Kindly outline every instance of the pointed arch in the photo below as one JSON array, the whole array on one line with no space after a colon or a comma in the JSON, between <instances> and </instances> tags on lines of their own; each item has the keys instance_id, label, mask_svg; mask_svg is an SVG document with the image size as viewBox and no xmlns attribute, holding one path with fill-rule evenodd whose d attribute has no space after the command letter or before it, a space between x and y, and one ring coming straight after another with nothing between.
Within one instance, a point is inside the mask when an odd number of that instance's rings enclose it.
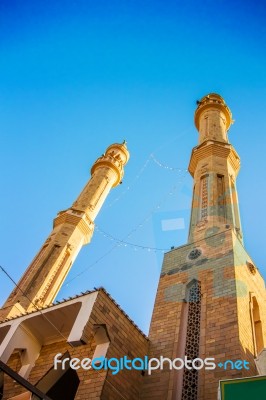
<instances>
[{"instance_id":1,"label":"pointed arch","mask_svg":"<svg viewBox=\"0 0 266 400\"><path fill-rule=\"evenodd\" d=\"M253 337L254 351L254 355L257 356L261 351L264 347L263 335L262 324L260 316L260 310L258 302L254 294L250 293L250 310L252 327Z\"/></svg>"}]
</instances>

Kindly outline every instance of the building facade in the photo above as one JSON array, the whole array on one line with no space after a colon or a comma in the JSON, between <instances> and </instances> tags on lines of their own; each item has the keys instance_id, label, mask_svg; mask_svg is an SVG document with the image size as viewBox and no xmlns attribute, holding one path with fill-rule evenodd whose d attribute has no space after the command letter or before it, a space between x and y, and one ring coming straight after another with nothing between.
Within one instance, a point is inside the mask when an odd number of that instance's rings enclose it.
<instances>
[{"instance_id":1,"label":"building facade","mask_svg":"<svg viewBox=\"0 0 266 400\"><path fill-rule=\"evenodd\" d=\"M257 375L262 370L266 344L266 298L265 285L259 271L244 247L236 186L236 180L240 165L240 158L228 139L228 131L233 121L231 112L221 96L212 93L199 100L195 115L195 125L199 132L199 143L192 151L189 167L194 182L188 243L165 253L148 339L102 287L58 304L53 302L80 248L90 241L93 231L93 222L111 188L121 182L124 166L130 157L125 143L111 145L103 156L98 159L92 168L92 177L78 198L68 210L60 212L54 221L53 231L0 311L0 358L10 368L51 399L77 400L90 399L117 400L121 399L200 400L216 400L219 380ZM101 356L109 359L113 357L144 358L145 354L156 359L165 358L163 368L155 370L150 375L144 370L124 370L115 375L111 369L72 371L68 360L85 357L94 358ZM31 399L31 394L9 377L2 378L2 400L22 400ZM168 360L196 360L192 367L182 368L176 363L172 369ZM200 363L207 358L215 358L216 368L206 369ZM55 371L53 361L58 353L61 365L64 361L66 368Z\"/></svg>"}]
</instances>

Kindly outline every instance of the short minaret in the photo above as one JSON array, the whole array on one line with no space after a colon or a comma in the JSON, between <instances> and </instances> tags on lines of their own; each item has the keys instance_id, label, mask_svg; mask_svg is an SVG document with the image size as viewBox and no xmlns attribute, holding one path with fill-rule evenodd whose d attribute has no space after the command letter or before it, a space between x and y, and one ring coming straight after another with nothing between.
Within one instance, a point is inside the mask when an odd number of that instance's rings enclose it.
<instances>
[{"instance_id":1,"label":"short minaret","mask_svg":"<svg viewBox=\"0 0 266 400\"><path fill-rule=\"evenodd\" d=\"M189 165L189 171L194 179L194 186L189 237L190 242L200 239L222 230L232 228L242 241L242 234L237 195L235 181L240 168L240 159L237 153L228 140L228 130L233 122L232 115L230 110L221 96L217 94L211 93L198 101L198 106L195 112L195 125L199 132L199 145L193 149Z\"/></svg>"},{"instance_id":2,"label":"short minaret","mask_svg":"<svg viewBox=\"0 0 266 400\"><path fill-rule=\"evenodd\" d=\"M81 193L71 207L66 210L59 212L56 218L54 219L53 230L24 274L16 287L11 293L0 312L1 317L8 317L16 315L20 312L28 311L36 307L42 307L52 303L59 291L72 265L82 246L90 242L93 234L94 226L94 221L112 187L117 186L121 181L124 174L124 167L130 157L125 142L122 144L113 144L107 148L106 153L96 160L91 169L91 177Z\"/></svg>"}]
</instances>

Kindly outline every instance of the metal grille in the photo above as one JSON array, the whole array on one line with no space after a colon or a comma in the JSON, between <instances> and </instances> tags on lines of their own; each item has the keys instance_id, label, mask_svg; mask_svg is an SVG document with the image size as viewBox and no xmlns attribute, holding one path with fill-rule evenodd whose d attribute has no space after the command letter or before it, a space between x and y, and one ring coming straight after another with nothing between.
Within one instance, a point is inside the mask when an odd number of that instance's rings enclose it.
<instances>
[{"instance_id":1,"label":"metal grille","mask_svg":"<svg viewBox=\"0 0 266 400\"><path fill-rule=\"evenodd\" d=\"M187 328L185 354L189 360L193 360L199 357L200 324L201 300L201 290L199 282L195 282L189 291L188 319ZM184 371L182 393L182 400L197 400L198 396L198 370L194 369L186 369L185 367Z\"/></svg>"}]
</instances>

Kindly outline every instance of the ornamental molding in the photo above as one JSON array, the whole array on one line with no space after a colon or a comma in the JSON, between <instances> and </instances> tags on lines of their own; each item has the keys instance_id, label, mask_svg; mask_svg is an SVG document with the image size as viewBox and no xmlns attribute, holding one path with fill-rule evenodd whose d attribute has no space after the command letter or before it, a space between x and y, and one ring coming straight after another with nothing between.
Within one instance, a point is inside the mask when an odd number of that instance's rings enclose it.
<instances>
[{"instance_id":1,"label":"ornamental molding","mask_svg":"<svg viewBox=\"0 0 266 400\"><path fill-rule=\"evenodd\" d=\"M208 141L199 146L195 147L192 151L188 169L191 175L194 177L195 172L200 161L207 158L212 156L219 157L227 159L236 173L237 174L240 168L240 158L234 148L230 145L225 145L220 142Z\"/></svg>"}]
</instances>

